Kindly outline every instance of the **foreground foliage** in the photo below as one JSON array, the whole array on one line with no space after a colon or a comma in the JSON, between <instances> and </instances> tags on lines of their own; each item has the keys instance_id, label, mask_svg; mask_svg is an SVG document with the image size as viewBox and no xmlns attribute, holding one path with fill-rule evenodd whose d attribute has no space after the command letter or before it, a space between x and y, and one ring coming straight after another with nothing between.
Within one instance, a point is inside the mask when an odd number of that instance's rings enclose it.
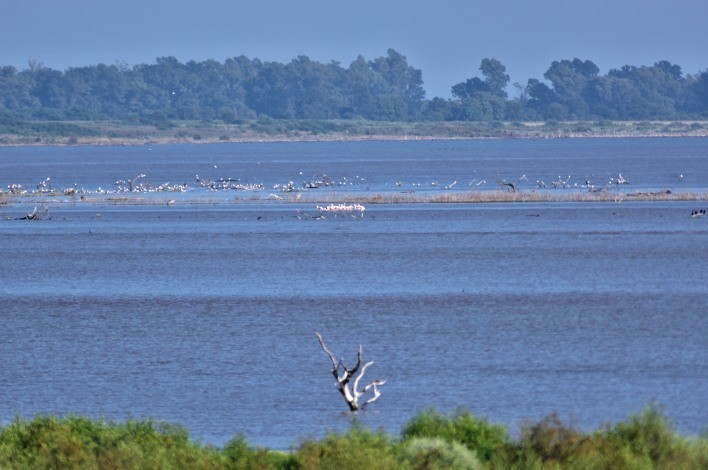
<instances>
[{"instance_id":1,"label":"foreground foliage","mask_svg":"<svg viewBox=\"0 0 708 470\"><path fill-rule=\"evenodd\" d=\"M0 429L0 468L18 469L81 468L94 469L149 468L299 469L402 469L458 469L508 468L529 469L560 468L586 469L607 468L638 469L665 468L698 469L708 468L708 436L686 438L675 433L661 411L653 406L623 422L589 433L582 432L563 422L554 413L541 421L524 426L518 439L511 439L504 427L475 417L463 409L446 416L432 409L421 412L405 425L400 438L368 430L355 423L347 433L330 433L322 439L301 441L290 453L249 447L244 437L234 437L220 449L192 441L184 428L151 420L115 422L77 417L39 416L30 421L18 419Z\"/></svg>"}]
</instances>

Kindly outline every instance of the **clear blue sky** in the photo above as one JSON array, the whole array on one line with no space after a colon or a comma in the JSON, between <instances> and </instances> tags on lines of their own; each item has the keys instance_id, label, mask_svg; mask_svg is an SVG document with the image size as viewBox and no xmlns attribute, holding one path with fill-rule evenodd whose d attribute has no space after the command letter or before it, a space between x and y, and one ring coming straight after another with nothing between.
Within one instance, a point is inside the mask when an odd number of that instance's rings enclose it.
<instances>
[{"instance_id":1,"label":"clear blue sky","mask_svg":"<svg viewBox=\"0 0 708 470\"><path fill-rule=\"evenodd\" d=\"M572 59L592 60L604 75L609 69L629 65L650 65L662 59L680 65L686 75L708 70L708 0L349 0L0 0L0 64L25 69L30 59L60 71L75 66L122 62L132 65L155 62L156 57L175 56L181 61L213 59L221 61L238 55L286 63L301 54L321 62L338 61L346 68L359 54L370 60L384 55L390 47L406 56L409 64L422 70L428 97L450 97L450 86L481 73L477 70L483 57L495 58L506 66L512 82L526 83L527 78L541 79L553 60Z\"/></svg>"}]
</instances>

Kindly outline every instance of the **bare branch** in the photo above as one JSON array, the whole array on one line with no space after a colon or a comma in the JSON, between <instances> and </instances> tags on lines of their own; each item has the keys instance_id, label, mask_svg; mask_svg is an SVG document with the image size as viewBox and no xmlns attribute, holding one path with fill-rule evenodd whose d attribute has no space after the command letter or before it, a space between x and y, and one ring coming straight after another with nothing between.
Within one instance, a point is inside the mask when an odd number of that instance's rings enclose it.
<instances>
[{"instance_id":1,"label":"bare branch","mask_svg":"<svg viewBox=\"0 0 708 470\"><path fill-rule=\"evenodd\" d=\"M331 359L334 371L338 371L339 365L341 365L341 361L340 359L339 363L336 361L334 356L329 350L326 346L324 342L320 333L317 332L315 333L322 348L325 352L330 358Z\"/></svg>"},{"instance_id":2,"label":"bare branch","mask_svg":"<svg viewBox=\"0 0 708 470\"><path fill-rule=\"evenodd\" d=\"M359 388L358 386L359 382L364 375L367 368L373 364L374 364L374 361L370 361L365 364L361 370L361 371L355 380L353 387L354 393L357 397L358 398L361 394L365 393L365 390L359 392Z\"/></svg>"},{"instance_id":3,"label":"bare branch","mask_svg":"<svg viewBox=\"0 0 708 470\"><path fill-rule=\"evenodd\" d=\"M357 372L361 364L362 358L362 345L360 344L358 348L358 351L357 362L354 368L350 370L352 375Z\"/></svg>"},{"instance_id":4,"label":"bare branch","mask_svg":"<svg viewBox=\"0 0 708 470\"><path fill-rule=\"evenodd\" d=\"M378 387L386 383L386 381L376 381L366 386L363 392L364 394L372 386L374 390L374 396L366 401L361 407L362 410L369 404L375 401L380 397L381 393Z\"/></svg>"}]
</instances>

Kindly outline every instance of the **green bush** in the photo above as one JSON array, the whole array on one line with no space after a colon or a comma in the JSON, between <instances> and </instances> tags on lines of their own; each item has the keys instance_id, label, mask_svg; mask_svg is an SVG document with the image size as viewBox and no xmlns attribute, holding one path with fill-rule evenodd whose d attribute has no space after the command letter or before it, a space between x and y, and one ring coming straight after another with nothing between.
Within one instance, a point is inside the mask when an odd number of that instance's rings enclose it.
<instances>
[{"instance_id":1,"label":"green bush","mask_svg":"<svg viewBox=\"0 0 708 470\"><path fill-rule=\"evenodd\" d=\"M295 468L296 464L295 458L291 455L282 452L272 451L265 449L252 449L248 447L246 439L242 436L237 436L227 442L222 451L226 468L238 470L283 469Z\"/></svg>"},{"instance_id":2,"label":"green bush","mask_svg":"<svg viewBox=\"0 0 708 470\"><path fill-rule=\"evenodd\" d=\"M503 447L507 439L507 432L505 427L491 424L483 419L475 419L468 411L458 410L450 416L444 416L431 408L420 413L404 426L402 435L404 440L416 437L437 437L449 442L457 442L472 450L483 461L491 461L499 449Z\"/></svg>"},{"instance_id":3,"label":"green bush","mask_svg":"<svg viewBox=\"0 0 708 470\"><path fill-rule=\"evenodd\" d=\"M512 444L503 466L510 468L549 468L593 469L604 468L633 469L639 470L656 468L699 469L708 468L708 440L703 438L693 441L683 438L676 434L658 408L651 406L640 414L603 430L588 434L583 433L568 425L563 424L556 414L549 415L541 422L523 427L519 442Z\"/></svg>"},{"instance_id":4,"label":"green bush","mask_svg":"<svg viewBox=\"0 0 708 470\"><path fill-rule=\"evenodd\" d=\"M30 422L23 422L16 420L8 426L4 428L0 434L0 468L26 468L41 469L64 468L97 468L96 456L85 449L77 436L72 435L67 426L54 417L39 417Z\"/></svg>"},{"instance_id":5,"label":"green bush","mask_svg":"<svg viewBox=\"0 0 708 470\"><path fill-rule=\"evenodd\" d=\"M627 453L638 459L651 462L655 468L708 468L708 441L704 438L692 442L680 436L674 432L669 421L665 416L662 409L653 404L640 413L630 417L628 421L618 423L604 431L603 436L609 448Z\"/></svg>"},{"instance_id":6,"label":"green bush","mask_svg":"<svg viewBox=\"0 0 708 470\"><path fill-rule=\"evenodd\" d=\"M58 418L53 416L36 417L31 421L16 420L0 431L0 468L108 468L214 468L219 466L221 458L216 449L202 447L191 442L187 433L182 427L166 424L156 424L150 420L140 421L129 420L122 424L79 417Z\"/></svg>"},{"instance_id":7,"label":"green bush","mask_svg":"<svg viewBox=\"0 0 708 470\"><path fill-rule=\"evenodd\" d=\"M455 442L449 442L440 438L415 437L408 440L401 447L400 453L403 460L412 466L413 469L420 470L467 469L474 470L483 468L483 466L473 451L459 443Z\"/></svg>"},{"instance_id":8,"label":"green bush","mask_svg":"<svg viewBox=\"0 0 708 470\"><path fill-rule=\"evenodd\" d=\"M571 426L563 424L557 414L553 413L540 422L532 425L524 426L521 433L521 446L545 462L554 462L563 463L567 462L568 458L573 455L584 438L583 434Z\"/></svg>"},{"instance_id":9,"label":"green bush","mask_svg":"<svg viewBox=\"0 0 708 470\"><path fill-rule=\"evenodd\" d=\"M397 469L406 468L396 457L389 437L380 432L376 433L355 426L345 434L330 433L321 441L310 440L302 443L295 454L295 459L299 469L338 469L343 470L350 469L354 470L369 469Z\"/></svg>"},{"instance_id":10,"label":"green bush","mask_svg":"<svg viewBox=\"0 0 708 470\"><path fill-rule=\"evenodd\" d=\"M0 428L0 469L280 469L478 469L606 469L708 469L708 435L688 439L675 433L659 408L651 406L638 415L591 433L585 433L562 422L555 413L536 423L522 427L519 439L508 440L505 428L473 417L469 412L460 409L447 417L431 409L420 413L405 425L401 439L397 441L383 432L372 432L355 423L345 434L330 433L322 439L303 441L292 453L250 448L243 436L236 436L219 449L193 442L184 427L148 420L105 421L73 416L65 417L39 416L29 420L17 419Z\"/></svg>"}]
</instances>

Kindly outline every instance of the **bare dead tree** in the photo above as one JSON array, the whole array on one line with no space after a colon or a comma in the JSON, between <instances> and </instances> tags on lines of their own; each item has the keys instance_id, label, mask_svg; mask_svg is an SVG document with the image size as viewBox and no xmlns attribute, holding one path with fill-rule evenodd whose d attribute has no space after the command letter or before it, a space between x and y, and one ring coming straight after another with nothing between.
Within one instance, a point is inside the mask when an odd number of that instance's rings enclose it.
<instances>
[{"instance_id":1,"label":"bare dead tree","mask_svg":"<svg viewBox=\"0 0 708 470\"><path fill-rule=\"evenodd\" d=\"M385 384L386 380L376 380L359 389L359 383L364 375L367 368L374 364L373 360L361 366L362 358L362 345L359 345L356 365L352 368L346 367L341 358L338 362L325 344L320 333L315 332L320 345L324 351L329 357L332 363L332 368L331 372L337 381L337 389L341 393L352 412L363 410L366 406L375 401L380 397L381 393L378 387ZM371 389L373 389L373 396L359 406L359 399ZM350 389L350 379L358 372L352 387Z\"/></svg>"}]
</instances>

